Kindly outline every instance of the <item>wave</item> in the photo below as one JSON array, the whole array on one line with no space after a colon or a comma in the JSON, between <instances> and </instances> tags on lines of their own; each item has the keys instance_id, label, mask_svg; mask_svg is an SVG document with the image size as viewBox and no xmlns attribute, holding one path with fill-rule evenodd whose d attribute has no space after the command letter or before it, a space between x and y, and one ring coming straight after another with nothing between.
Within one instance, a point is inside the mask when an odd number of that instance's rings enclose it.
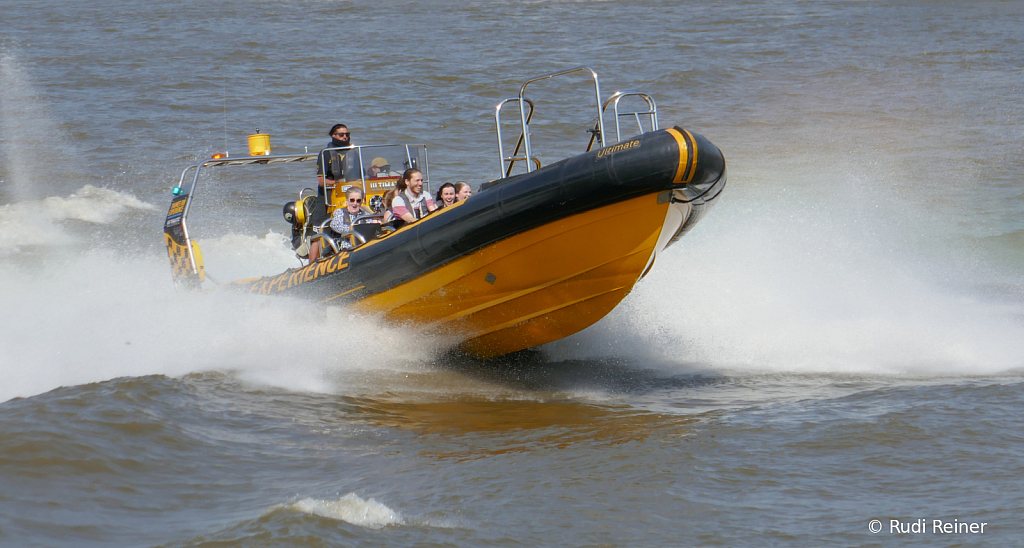
<instances>
[{"instance_id":1,"label":"wave","mask_svg":"<svg viewBox=\"0 0 1024 548\"><path fill-rule=\"evenodd\" d=\"M343 545L351 543L353 531L339 522L361 528L379 530L383 528L408 525L406 519L398 512L371 498L365 499L351 493L334 500L310 498L273 506L257 517L244 519L234 524L181 542L173 543L167 546L250 546L254 543L265 545L307 545L312 537L327 545ZM424 522L415 525L429 525Z\"/></svg>"},{"instance_id":2,"label":"wave","mask_svg":"<svg viewBox=\"0 0 1024 548\"><path fill-rule=\"evenodd\" d=\"M401 368L426 361L438 343L345 311L287 298L263 298L227 291L177 292L170 278L170 268L162 245L128 251L121 241L138 229L122 222L143 211L155 219L157 208L126 193L87 185L65 197L54 196L0 206L0 314L0 373L6 380L0 388L0 401L30 396L60 387L154 374L174 376L211 371L231 372L246 381L306 391L329 391L352 381L345 372ZM273 274L298 265L285 235L270 231L261 237L233 234L201 240L208 272L220 281ZM117 224L115 238L95 238L96 228ZM151 240L162 244L158 229L154 228ZM396 339L410 344L394 345Z\"/></svg>"},{"instance_id":3,"label":"wave","mask_svg":"<svg viewBox=\"0 0 1024 548\"><path fill-rule=\"evenodd\" d=\"M67 197L47 197L42 199L19 202L0 206L0 255L16 253L25 247L32 246L63 245L80 241L75 231L65 229L62 223L69 220L101 225L112 223L129 211L156 211L156 207L129 194L121 193L114 190L85 185Z\"/></svg>"},{"instance_id":4,"label":"wave","mask_svg":"<svg viewBox=\"0 0 1024 548\"><path fill-rule=\"evenodd\" d=\"M393 525L405 525L405 520L400 513L371 498L365 500L352 492L335 500L306 498L284 505L284 509L346 522L358 526L376 529Z\"/></svg>"},{"instance_id":5,"label":"wave","mask_svg":"<svg viewBox=\"0 0 1024 548\"><path fill-rule=\"evenodd\" d=\"M0 372L5 381L0 388L0 401L34 395L59 387L103 381L119 377L159 374L173 376L214 371L232 373L243 381L301 391L334 392L356 383L388 381L360 378L362 372L388 370L395 374L428 361L440 342L419 335L402 326L386 326L373 317L362 317L340 308L322 307L301 299L260 297L227 290L180 292L174 289L166 256L161 252L127 254L113 248L95 247L76 253L38 253L33 261L0 260ZM262 238L230 235L209 242L211 248L233 249L251 262L256 249L281 261L279 236L271 233ZM232 264L230 257L220 259L229 267L217 272L246 271L246 264Z\"/></svg>"}]
</instances>

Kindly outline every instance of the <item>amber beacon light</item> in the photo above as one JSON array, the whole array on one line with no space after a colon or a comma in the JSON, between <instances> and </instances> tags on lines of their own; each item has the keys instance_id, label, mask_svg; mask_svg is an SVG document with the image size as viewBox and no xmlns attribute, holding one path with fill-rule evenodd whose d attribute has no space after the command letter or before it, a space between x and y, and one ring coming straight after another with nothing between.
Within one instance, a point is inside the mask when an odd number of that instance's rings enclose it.
<instances>
[{"instance_id":1,"label":"amber beacon light","mask_svg":"<svg viewBox=\"0 0 1024 548\"><path fill-rule=\"evenodd\" d=\"M250 156L271 155L270 134L260 134L258 127L256 133L248 136L248 143Z\"/></svg>"}]
</instances>

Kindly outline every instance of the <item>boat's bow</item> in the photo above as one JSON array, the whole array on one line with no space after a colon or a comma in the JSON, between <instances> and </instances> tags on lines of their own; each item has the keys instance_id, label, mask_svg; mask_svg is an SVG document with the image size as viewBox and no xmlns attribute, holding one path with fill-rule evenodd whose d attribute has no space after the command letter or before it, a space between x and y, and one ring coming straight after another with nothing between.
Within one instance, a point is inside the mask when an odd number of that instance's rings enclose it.
<instances>
[{"instance_id":1,"label":"boat's bow","mask_svg":"<svg viewBox=\"0 0 1024 548\"><path fill-rule=\"evenodd\" d=\"M583 154L536 171L483 186L483 191L461 206L427 219L390 237L396 246L406 248L404 261L389 260L390 269L377 271L358 307L383 314L391 320L415 322L462 341L461 349L480 357L491 357L553 341L584 329L610 312L652 266L657 253L675 241L705 215L726 182L724 157L716 147L699 135L675 128L645 134L611 147ZM363 262L358 249L349 259L353 269ZM367 255L365 265L377 262ZM405 230L416 231L403 237Z\"/></svg>"}]
</instances>

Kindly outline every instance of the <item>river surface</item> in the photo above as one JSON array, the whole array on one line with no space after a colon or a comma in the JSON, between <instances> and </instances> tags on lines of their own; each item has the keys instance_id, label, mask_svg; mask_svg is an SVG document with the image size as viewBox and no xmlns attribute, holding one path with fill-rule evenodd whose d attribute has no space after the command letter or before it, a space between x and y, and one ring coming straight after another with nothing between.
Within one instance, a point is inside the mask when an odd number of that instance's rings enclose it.
<instances>
[{"instance_id":1,"label":"river surface","mask_svg":"<svg viewBox=\"0 0 1024 548\"><path fill-rule=\"evenodd\" d=\"M949 0L413 2L386 3L318 0L182 2L0 0L0 545L21 547L554 546L1024 546L1024 69L1024 3ZM450 356L413 326L395 326L294 300L174 291L163 245L162 222L182 168L219 150L244 156L248 133L269 133L275 154L320 150L333 123L348 123L357 144L412 142L429 144L431 184L465 179L475 186L498 176L493 107L531 77L584 64L600 73L603 93L635 88L656 98L661 126L681 125L720 146L729 162L729 183L716 208L675 246L612 314L586 331L509 359L486 363ZM294 172L248 170L211 175L192 215L210 273L221 280L270 274L295 265L279 208L314 180L311 165ZM546 164L584 150L594 117L585 78L535 83L534 149Z\"/></svg>"}]
</instances>

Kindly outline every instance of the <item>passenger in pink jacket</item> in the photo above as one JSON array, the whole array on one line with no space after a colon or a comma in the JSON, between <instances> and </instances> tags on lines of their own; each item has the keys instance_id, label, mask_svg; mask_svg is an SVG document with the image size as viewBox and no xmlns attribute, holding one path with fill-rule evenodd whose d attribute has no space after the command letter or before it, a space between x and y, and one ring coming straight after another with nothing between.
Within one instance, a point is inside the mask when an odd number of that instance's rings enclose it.
<instances>
[{"instance_id":1,"label":"passenger in pink jacket","mask_svg":"<svg viewBox=\"0 0 1024 548\"><path fill-rule=\"evenodd\" d=\"M397 194L391 203L394 216L406 222L413 222L422 218L437 208L433 200L427 193L423 192L423 174L417 169L413 168L405 171L402 176L398 186L400 189L404 186L405 190Z\"/></svg>"}]
</instances>

